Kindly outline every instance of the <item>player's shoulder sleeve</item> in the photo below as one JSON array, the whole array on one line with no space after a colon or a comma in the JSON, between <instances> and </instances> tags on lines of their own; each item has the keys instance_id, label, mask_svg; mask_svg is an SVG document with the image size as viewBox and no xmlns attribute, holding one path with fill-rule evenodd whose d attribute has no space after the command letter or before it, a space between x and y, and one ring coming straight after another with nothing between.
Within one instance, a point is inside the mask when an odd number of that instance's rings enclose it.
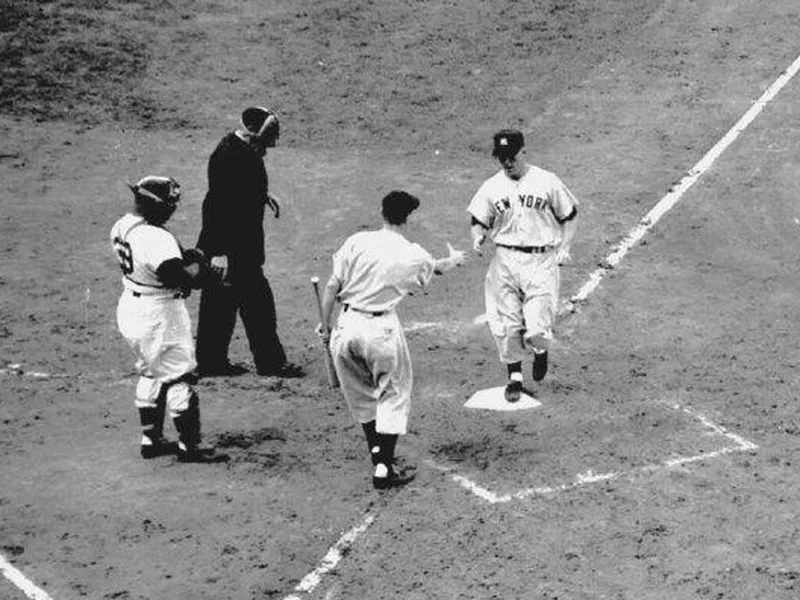
<instances>
[{"instance_id":1,"label":"player's shoulder sleeve","mask_svg":"<svg viewBox=\"0 0 800 600\"><path fill-rule=\"evenodd\" d=\"M156 269L165 261L177 258L182 260L182 254L179 243L173 234L164 228L147 224L136 231L137 238L136 242L138 251L145 255L149 264Z\"/></svg>"},{"instance_id":2,"label":"player's shoulder sleeve","mask_svg":"<svg viewBox=\"0 0 800 600\"><path fill-rule=\"evenodd\" d=\"M118 219L113 225L110 230L110 240L113 244L115 240L119 238L119 233L120 223L121 219Z\"/></svg>"},{"instance_id":3,"label":"player's shoulder sleeve","mask_svg":"<svg viewBox=\"0 0 800 600\"><path fill-rule=\"evenodd\" d=\"M547 173L549 180L550 196L552 209L557 220L561 223L567 222L577 216L579 201L559 177L552 173Z\"/></svg>"},{"instance_id":4,"label":"player's shoulder sleeve","mask_svg":"<svg viewBox=\"0 0 800 600\"><path fill-rule=\"evenodd\" d=\"M495 213L495 209L493 200L494 176L484 181L472 198L468 206L467 211L473 218L482 224L487 227L491 227L494 221Z\"/></svg>"},{"instance_id":5,"label":"player's shoulder sleeve","mask_svg":"<svg viewBox=\"0 0 800 600\"><path fill-rule=\"evenodd\" d=\"M415 273L415 283L420 287L426 287L434 275L434 270L436 262L433 256L418 243L411 243L410 254Z\"/></svg>"},{"instance_id":6,"label":"player's shoulder sleeve","mask_svg":"<svg viewBox=\"0 0 800 600\"><path fill-rule=\"evenodd\" d=\"M352 256L354 253L354 249L358 244L358 238L359 234L353 234L346 239L338 250L333 254L332 261L332 274L341 284L345 282Z\"/></svg>"}]
</instances>

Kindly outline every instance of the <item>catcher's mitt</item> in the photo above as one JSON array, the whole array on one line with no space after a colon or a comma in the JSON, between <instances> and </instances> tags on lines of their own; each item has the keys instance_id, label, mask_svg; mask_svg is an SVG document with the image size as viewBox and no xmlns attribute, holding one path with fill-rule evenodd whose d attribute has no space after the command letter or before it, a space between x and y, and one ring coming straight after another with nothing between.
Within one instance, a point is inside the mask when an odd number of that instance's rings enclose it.
<instances>
[{"instance_id":1,"label":"catcher's mitt","mask_svg":"<svg viewBox=\"0 0 800 600\"><path fill-rule=\"evenodd\" d=\"M191 288L198 289L211 285L215 285L219 283L219 277L211 267L203 251L197 248L191 248L183 251L183 257L184 265L192 280Z\"/></svg>"}]
</instances>

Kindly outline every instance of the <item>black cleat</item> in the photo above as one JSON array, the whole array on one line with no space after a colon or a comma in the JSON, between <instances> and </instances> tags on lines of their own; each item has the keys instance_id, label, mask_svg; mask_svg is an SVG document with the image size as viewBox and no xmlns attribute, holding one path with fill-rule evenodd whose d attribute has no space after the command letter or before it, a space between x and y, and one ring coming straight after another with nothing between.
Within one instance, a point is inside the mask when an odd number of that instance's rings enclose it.
<instances>
[{"instance_id":1,"label":"black cleat","mask_svg":"<svg viewBox=\"0 0 800 600\"><path fill-rule=\"evenodd\" d=\"M540 353L534 353L534 358L532 368L532 377L534 381L539 381L543 380L547 372L548 366L548 352L545 351Z\"/></svg>"},{"instance_id":2,"label":"black cleat","mask_svg":"<svg viewBox=\"0 0 800 600\"><path fill-rule=\"evenodd\" d=\"M375 489L382 490L405 486L416 478L416 473L401 472L395 471L394 467L390 467L386 476L382 477L373 475L373 485Z\"/></svg>"},{"instance_id":3,"label":"black cleat","mask_svg":"<svg viewBox=\"0 0 800 600\"><path fill-rule=\"evenodd\" d=\"M216 463L227 462L229 458L228 454L219 453L213 448L189 448L184 450L179 447L177 453L177 461L183 463Z\"/></svg>"},{"instance_id":4,"label":"black cleat","mask_svg":"<svg viewBox=\"0 0 800 600\"><path fill-rule=\"evenodd\" d=\"M269 376L283 378L300 378L305 377L306 374L302 366L289 362L287 362L275 369L258 369L257 372L259 376Z\"/></svg>"},{"instance_id":5,"label":"black cleat","mask_svg":"<svg viewBox=\"0 0 800 600\"><path fill-rule=\"evenodd\" d=\"M514 403L518 402L521 398L522 390L522 382L517 380L510 380L507 385L504 393L506 401L510 403Z\"/></svg>"},{"instance_id":6,"label":"black cleat","mask_svg":"<svg viewBox=\"0 0 800 600\"><path fill-rule=\"evenodd\" d=\"M248 372L248 370L244 365L229 363L224 363L226 364L206 367L198 367L197 374L200 377L229 377L242 375Z\"/></svg>"},{"instance_id":7,"label":"black cleat","mask_svg":"<svg viewBox=\"0 0 800 600\"><path fill-rule=\"evenodd\" d=\"M154 443L140 446L140 454L143 459L152 459L158 457L177 454L178 446L176 442L172 442L162 439L154 441Z\"/></svg>"}]
</instances>

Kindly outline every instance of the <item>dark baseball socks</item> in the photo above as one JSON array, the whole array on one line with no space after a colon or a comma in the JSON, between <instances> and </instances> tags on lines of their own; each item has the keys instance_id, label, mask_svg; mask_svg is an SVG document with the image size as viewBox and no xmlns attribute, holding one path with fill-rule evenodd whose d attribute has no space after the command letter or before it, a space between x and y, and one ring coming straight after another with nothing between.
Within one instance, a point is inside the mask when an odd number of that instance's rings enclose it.
<instances>
[{"instance_id":1,"label":"dark baseball socks","mask_svg":"<svg viewBox=\"0 0 800 600\"><path fill-rule=\"evenodd\" d=\"M504 392L505 400L510 403L518 402L521 397L523 385L522 366L522 361L507 364L508 375L509 379Z\"/></svg>"},{"instance_id":2,"label":"dark baseball socks","mask_svg":"<svg viewBox=\"0 0 800 600\"><path fill-rule=\"evenodd\" d=\"M361 424L367 441L373 468L373 486L377 489L384 489L404 485L413 480L414 476L401 476L395 469L395 449L400 435L394 434L377 433L375 420Z\"/></svg>"}]
</instances>

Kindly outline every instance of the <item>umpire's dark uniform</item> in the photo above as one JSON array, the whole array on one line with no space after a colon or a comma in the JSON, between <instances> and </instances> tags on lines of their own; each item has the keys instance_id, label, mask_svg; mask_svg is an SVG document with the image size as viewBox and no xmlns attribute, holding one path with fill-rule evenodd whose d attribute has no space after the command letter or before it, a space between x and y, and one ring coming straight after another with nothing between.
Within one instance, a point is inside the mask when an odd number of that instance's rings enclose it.
<instances>
[{"instance_id":1,"label":"umpire's dark uniform","mask_svg":"<svg viewBox=\"0 0 800 600\"><path fill-rule=\"evenodd\" d=\"M262 155L232 131L222 139L211 155L208 166L208 191L202 204L202 227L197 245L209 257L226 255L228 259L228 276L225 284L206 287L201 294L196 349L199 375L232 374L228 358L228 350L235 326L237 311L240 313L258 374L281 374L286 367L286 355L277 333L276 313L273 294L262 269L265 260L263 222L268 189L268 178Z\"/></svg>"}]
</instances>

